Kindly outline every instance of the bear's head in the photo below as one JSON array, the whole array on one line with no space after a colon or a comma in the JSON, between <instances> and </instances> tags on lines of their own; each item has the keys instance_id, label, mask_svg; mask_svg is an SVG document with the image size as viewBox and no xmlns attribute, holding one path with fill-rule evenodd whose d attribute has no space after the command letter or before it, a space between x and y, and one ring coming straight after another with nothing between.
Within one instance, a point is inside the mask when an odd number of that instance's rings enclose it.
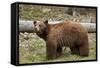
<instances>
[{"instance_id":1,"label":"bear's head","mask_svg":"<svg viewBox=\"0 0 100 68\"><path fill-rule=\"evenodd\" d=\"M48 20L42 22L40 21L35 21L33 22L34 26L34 31L39 34L41 34L46 30L48 22Z\"/></svg>"}]
</instances>

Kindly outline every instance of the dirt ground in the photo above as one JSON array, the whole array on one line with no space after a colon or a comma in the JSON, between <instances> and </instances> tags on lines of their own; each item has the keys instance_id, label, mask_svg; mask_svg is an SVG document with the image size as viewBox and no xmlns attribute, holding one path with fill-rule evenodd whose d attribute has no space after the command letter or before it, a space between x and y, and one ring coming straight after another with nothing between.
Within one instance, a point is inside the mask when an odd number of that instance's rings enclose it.
<instances>
[{"instance_id":1,"label":"dirt ground","mask_svg":"<svg viewBox=\"0 0 100 68\"><path fill-rule=\"evenodd\" d=\"M29 63L37 63L50 62L65 61L72 61L87 60L95 60L96 58L96 33L90 33L88 34L89 42L89 56L87 57L83 57L76 55L71 54L71 52L69 48L64 48L63 46L63 54L59 57L53 60L48 60L50 61L46 60L46 48L45 41L40 38L34 33L28 33L24 32L26 33L20 33L19 36L19 62L20 64Z\"/></svg>"}]
</instances>

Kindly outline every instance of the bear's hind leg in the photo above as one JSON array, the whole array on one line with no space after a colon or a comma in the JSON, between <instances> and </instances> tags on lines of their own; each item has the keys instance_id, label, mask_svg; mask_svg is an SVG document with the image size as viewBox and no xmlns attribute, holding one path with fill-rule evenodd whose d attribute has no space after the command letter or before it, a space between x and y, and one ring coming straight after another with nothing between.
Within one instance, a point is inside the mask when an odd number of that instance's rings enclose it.
<instances>
[{"instance_id":1,"label":"bear's hind leg","mask_svg":"<svg viewBox=\"0 0 100 68\"><path fill-rule=\"evenodd\" d=\"M80 55L83 56L88 56L89 54L89 46L87 45L83 45L79 47Z\"/></svg>"},{"instance_id":2,"label":"bear's hind leg","mask_svg":"<svg viewBox=\"0 0 100 68\"><path fill-rule=\"evenodd\" d=\"M77 47L71 47L73 48L69 48L71 49L71 53L74 54L80 55L79 54L79 48Z\"/></svg>"}]
</instances>

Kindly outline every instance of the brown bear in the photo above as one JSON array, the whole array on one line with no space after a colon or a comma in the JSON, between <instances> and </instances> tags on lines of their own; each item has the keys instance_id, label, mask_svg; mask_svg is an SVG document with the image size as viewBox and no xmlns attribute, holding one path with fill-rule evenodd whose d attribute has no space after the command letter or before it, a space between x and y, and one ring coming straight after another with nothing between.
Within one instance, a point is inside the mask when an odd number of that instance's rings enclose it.
<instances>
[{"instance_id":1,"label":"brown bear","mask_svg":"<svg viewBox=\"0 0 100 68\"><path fill-rule=\"evenodd\" d=\"M46 43L46 49L47 55L47 59L52 59L56 58L56 57L61 55L62 53L62 47L64 46L68 46L70 49L72 54L76 54L82 56L88 56L89 52L88 36L88 33L85 29L81 24L70 21L64 21L60 23L56 24L48 24L48 20L47 20L43 22L39 21L35 21L33 22L34 26L34 29L36 33L39 37L44 39Z\"/></svg>"}]
</instances>

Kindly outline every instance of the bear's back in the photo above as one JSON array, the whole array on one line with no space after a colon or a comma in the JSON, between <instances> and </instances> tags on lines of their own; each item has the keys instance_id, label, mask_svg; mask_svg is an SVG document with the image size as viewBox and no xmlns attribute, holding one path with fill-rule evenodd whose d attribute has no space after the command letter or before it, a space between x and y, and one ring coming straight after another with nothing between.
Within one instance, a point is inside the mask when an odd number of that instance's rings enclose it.
<instances>
[{"instance_id":1,"label":"bear's back","mask_svg":"<svg viewBox=\"0 0 100 68\"><path fill-rule=\"evenodd\" d=\"M60 22L62 23L54 24L50 25L50 29L49 27L51 34L53 31L53 34L57 34L68 33L68 32L73 33L78 33L85 32L86 33L87 32L85 28L80 24L79 23L65 22Z\"/></svg>"},{"instance_id":2,"label":"bear's back","mask_svg":"<svg viewBox=\"0 0 100 68\"><path fill-rule=\"evenodd\" d=\"M60 42L57 44L66 45L71 44L68 46L73 45L73 43L77 40L78 40L82 38L82 33L84 37L84 33L85 35L87 31L85 29L82 25L78 23L66 22L61 22L63 23L55 24L51 25L50 28L49 34L48 37L52 39L58 41L56 42ZM80 38L79 39L79 37L80 37ZM68 44L65 44L66 43Z\"/></svg>"}]
</instances>

